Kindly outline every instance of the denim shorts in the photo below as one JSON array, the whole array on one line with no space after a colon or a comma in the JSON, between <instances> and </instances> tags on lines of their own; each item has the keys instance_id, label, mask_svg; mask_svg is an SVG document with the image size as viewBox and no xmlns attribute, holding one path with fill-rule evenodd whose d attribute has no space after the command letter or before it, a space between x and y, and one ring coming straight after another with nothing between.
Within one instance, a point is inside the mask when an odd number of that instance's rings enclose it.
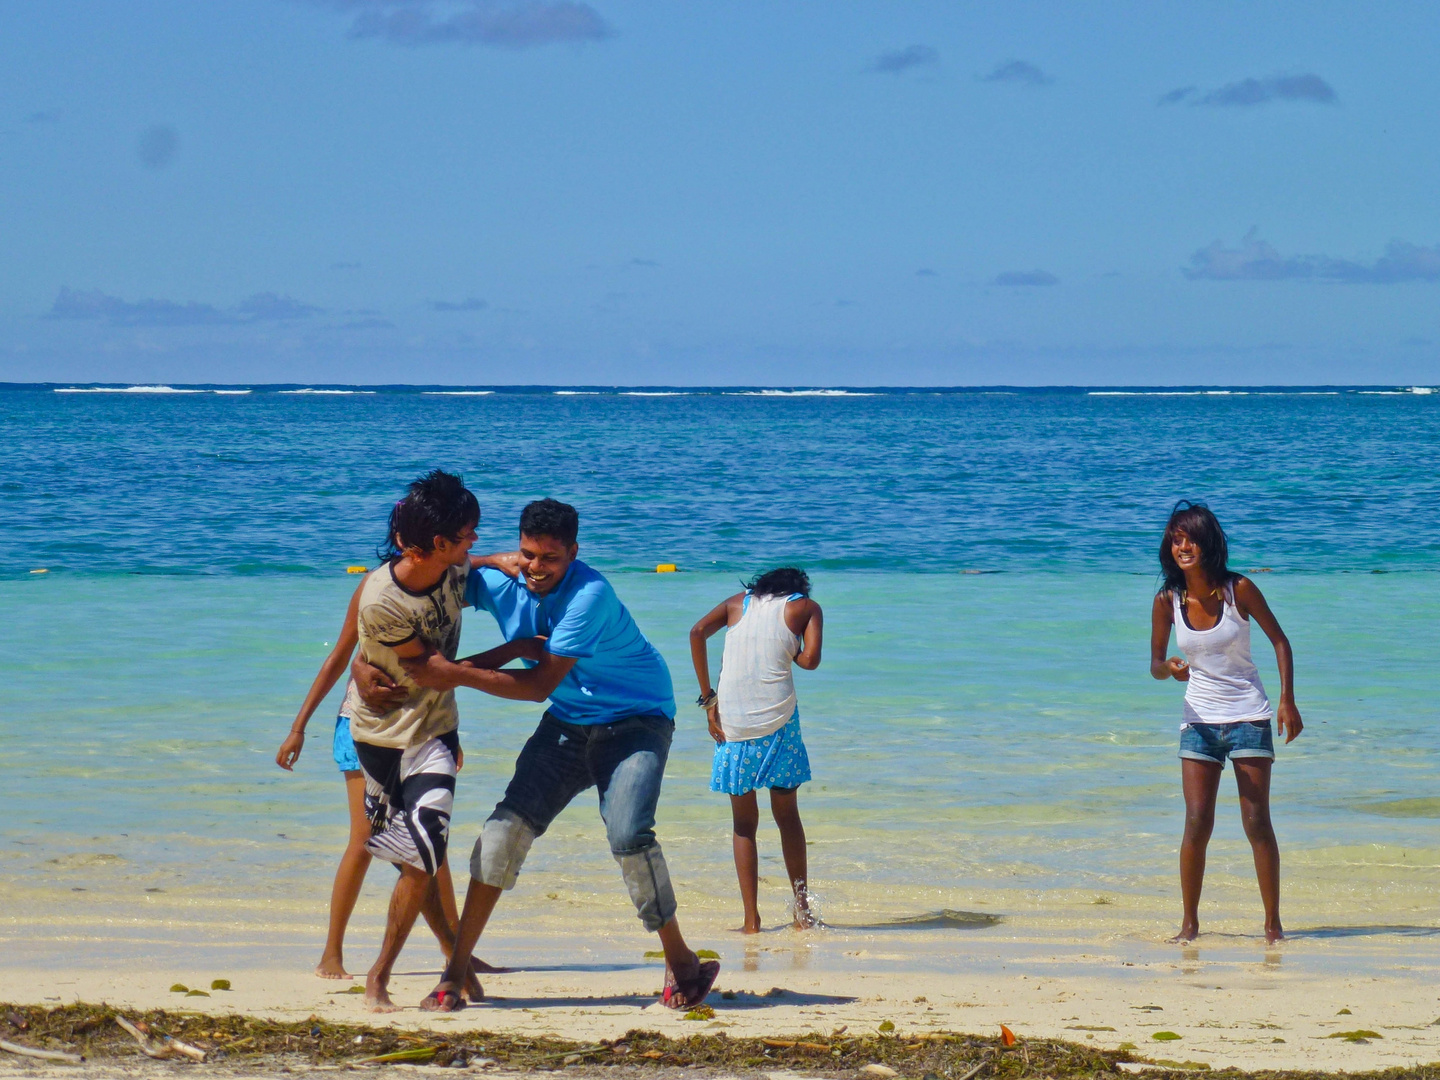
<instances>
[{"instance_id":1,"label":"denim shorts","mask_svg":"<svg viewBox=\"0 0 1440 1080\"><path fill-rule=\"evenodd\" d=\"M1179 757L1183 759L1212 762L1223 765L1226 759L1253 758L1275 759L1275 754L1270 720L1253 722L1185 724L1181 729Z\"/></svg>"},{"instance_id":2,"label":"denim shorts","mask_svg":"<svg viewBox=\"0 0 1440 1080\"><path fill-rule=\"evenodd\" d=\"M361 767L350 730L350 718L342 714L336 718L332 744L332 753L335 762L341 772L352 771L359 771Z\"/></svg>"}]
</instances>

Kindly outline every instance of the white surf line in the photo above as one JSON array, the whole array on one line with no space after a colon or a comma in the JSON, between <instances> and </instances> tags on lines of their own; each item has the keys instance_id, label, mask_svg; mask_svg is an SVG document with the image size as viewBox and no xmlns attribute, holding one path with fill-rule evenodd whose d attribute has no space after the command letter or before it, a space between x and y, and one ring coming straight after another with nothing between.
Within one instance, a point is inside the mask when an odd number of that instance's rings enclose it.
<instances>
[{"instance_id":1,"label":"white surf line","mask_svg":"<svg viewBox=\"0 0 1440 1080\"><path fill-rule=\"evenodd\" d=\"M276 391L280 394L291 395L372 395L377 391L365 390L339 389L305 388L301 389Z\"/></svg>"},{"instance_id":2,"label":"white surf line","mask_svg":"<svg viewBox=\"0 0 1440 1080\"><path fill-rule=\"evenodd\" d=\"M68 387L54 388L54 393L121 393L144 394L199 394L209 392L205 390L190 388L177 388L164 385L138 385L125 387Z\"/></svg>"},{"instance_id":3,"label":"white surf line","mask_svg":"<svg viewBox=\"0 0 1440 1080\"><path fill-rule=\"evenodd\" d=\"M860 397L881 396L876 392L862 392L834 389L787 390L770 389L725 392L725 396L799 397Z\"/></svg>"},{"instance_id":4,"label":"white surf line","mask_svg":"<svg viewBox=\"0 0 1440 1080\"><path fill-rule=\"evenodd\" d=\"M485 396L495 394L494 390L455 390L453 391L421 391L422 395L431 396Z\"/></svg>"}]
</instances>

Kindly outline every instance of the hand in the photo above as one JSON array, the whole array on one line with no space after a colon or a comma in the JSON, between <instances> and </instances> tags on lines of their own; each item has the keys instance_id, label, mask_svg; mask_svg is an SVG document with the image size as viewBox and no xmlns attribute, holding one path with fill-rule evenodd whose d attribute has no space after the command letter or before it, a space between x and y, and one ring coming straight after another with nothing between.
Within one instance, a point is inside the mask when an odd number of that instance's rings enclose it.
<instances>
[{"instance_id":1,"label":"hand","mask_svg":"<svg viewBox=\"0 0 1440 1080\"><path fill-rule=\"evenodd\" d=\"M521 573L521 567L520 556L518 552L492 553L478 558L478 565L483 568L493 568L513 578L518 578Z\"/></svg>"},{"instance_id":2,"label":"hand","mask_svg":"<svg viewBox=\"0 0 1440 1080\"><path fill-rule=\"evenodd\" d=\"M519 658L536 662L542 660L545 653L545 646L548 639L544 636L536 636L516 643L522 650L519 654Z\"/></svg>"},{"instance_id":3,"label":"hand","mask_svg":"<svg viewBox=\"0 0 1440 1080\"><path fill-rule=\"evenodd\" d=\"M1284 741L1288 744L1301 734L1304 726L1297 707L1293 700L1282 698L1277 713L1277 730L1281 735L1286 736Z\"/></svg>"},{"instance_id":4,"label":"hand","mask_svg":"<svg viewBox=\"0 0 1440 1080\"><path fill-rule=\"evenodd\" d=\"M351 672L359 695L366 704L379 713L388 713L401 705L409 695L409 691L392 681L382 669L370 664L357 656L351 667Z\"/></svg>"},{"instance_id":5,"label":"hand","mask_svg":"<svg viewBox=\"0 0 1440 1080\"><path fill-rule=\"evenodd\" d=\"M418 686L427 689L444 691L453 689L459 684L455 674L459 666L445 658L441 653L430 651L421 656L411 658L401 657L400 661L407 674Z\"/></svg>"},{"instance_id":6,"label":"hand","mask_svg":"<svg viewBox=\"0 0 1440 1080\"><path fill-rule=\"evenodd\" d=\"M719 715L718 704L712 704L707 710L707 717L709 733L717 745L723 745L726 741Z\"/></svg>"},{"instance_id":7,"label":"hand","mask_svg":"<svg viewBox=\"0 0 1440 1080\"><path fill-rule=\"evenodd\" d=\"M276 762L279 767L288 771L293 771L293 766L300 756L304 743L304 731L297 732L292 730L282 743L277 754Z\"/></svg>"},{"instance_id":8,"label":"hand","mask_svg":"<svg viewBox=\"0 0 1440 1080\"><path fill-rule=\"evenodd\" d=\"M463 748L457 748L456 756L456 768L457 772L463 769L464 759L464 755Z\"/></svg>"},{"instance_id":9,"label":"hand","mask_svg":"<svg viewBox=\"0 0 1440 1080\"><path fill-rule=\"evenodd\" d=\"M1190 671L1188 663L1180 657L1170 657L1166 662L1167 673L1177 681L1186 682L1190 676Z\"/></svg>"}]
</instances>

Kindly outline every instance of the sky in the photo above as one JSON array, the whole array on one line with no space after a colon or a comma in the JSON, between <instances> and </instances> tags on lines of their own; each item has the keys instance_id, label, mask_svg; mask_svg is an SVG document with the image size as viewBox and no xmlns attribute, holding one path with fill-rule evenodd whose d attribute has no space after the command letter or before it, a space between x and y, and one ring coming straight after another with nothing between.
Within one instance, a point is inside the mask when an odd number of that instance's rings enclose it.
<instances>
[{"instance_id":1,"label":"sky","mask_svg":"<svg viewBox=\"0 0 1440 1080\"><path fill-rule=\"evenodd\" d=\"M683 3L552 0L0 0L0 381L720 385L1192 385L1440 382L1439 5L1414 3L900 2Z\"/></svg>"}]
</instances>

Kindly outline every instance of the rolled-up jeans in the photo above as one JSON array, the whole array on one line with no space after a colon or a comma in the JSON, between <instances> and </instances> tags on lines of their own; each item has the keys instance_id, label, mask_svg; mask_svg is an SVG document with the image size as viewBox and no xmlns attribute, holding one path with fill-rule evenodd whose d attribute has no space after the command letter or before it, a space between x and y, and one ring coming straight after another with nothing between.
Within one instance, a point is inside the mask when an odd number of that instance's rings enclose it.
<instances>
[{"instance_id":1,"label":"rolled-up jeans","mask_svg":"<svg viewBox=\"0 0 1440 1080\"><path fill-rule=\"evenodd\" d=\"M608 842L644 926L655 932L675 915L676 904L664 857L654 833L656 809L675 721L661 714L632 716L608 724L580 725L563 722L547 711L520 753L506 793L486 823L472 855L471 877L501 889L512 888L533 839L542 834L575 796L593 786L598 789L600 814L606 825Z\"/></svg>"}]
</instances>

